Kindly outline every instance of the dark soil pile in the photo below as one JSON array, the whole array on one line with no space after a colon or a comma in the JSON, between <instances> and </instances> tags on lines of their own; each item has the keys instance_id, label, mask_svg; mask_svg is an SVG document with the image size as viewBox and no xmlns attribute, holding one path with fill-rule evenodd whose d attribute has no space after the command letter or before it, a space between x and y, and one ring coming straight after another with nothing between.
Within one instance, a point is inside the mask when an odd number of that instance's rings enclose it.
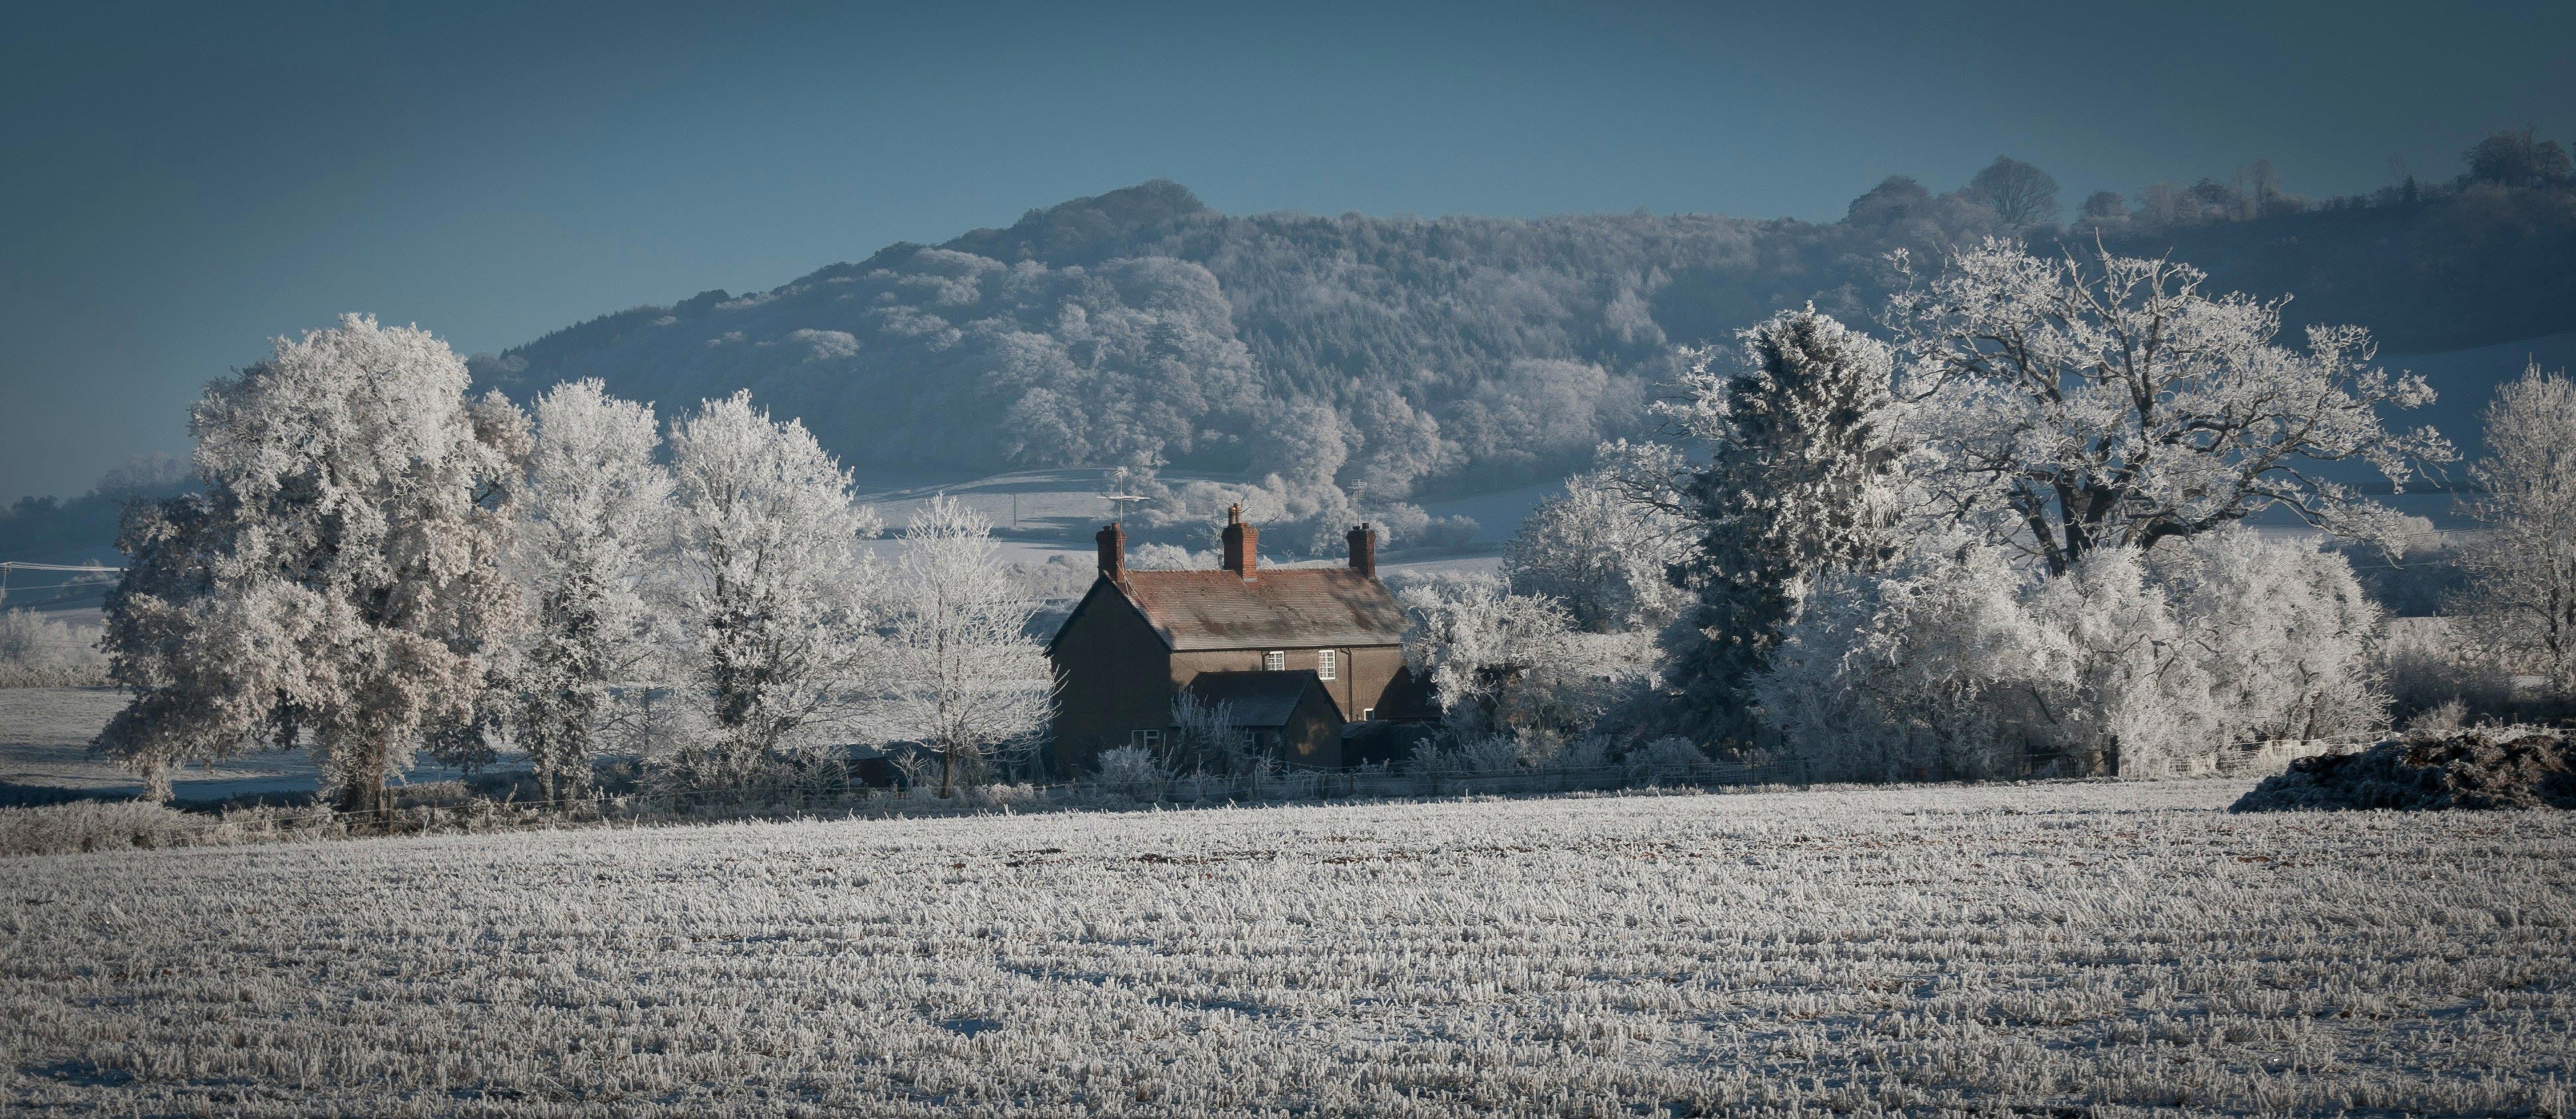
<instances>
[{"instance_id":1,"label":"dark soil pile","mask_svg":"<svg viewBox=\"0 0 2576 1119\"><path fill-rule=\"evenodd\" d=\"M2488 727L2401 736L2358 753L2298 759L2285 774L2268 779L2234 803L2232 811L2375 809L2416 810L2536 808L2576 809L2576 742L2564 731L2530 727Z\"/></svg>"}]
</instances>

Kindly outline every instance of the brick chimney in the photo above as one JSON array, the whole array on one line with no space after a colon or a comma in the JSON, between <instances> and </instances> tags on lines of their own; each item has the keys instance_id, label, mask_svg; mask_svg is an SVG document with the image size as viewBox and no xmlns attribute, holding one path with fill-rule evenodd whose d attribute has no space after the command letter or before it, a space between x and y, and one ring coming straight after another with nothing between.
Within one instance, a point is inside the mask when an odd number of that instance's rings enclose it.
<instances>
[{"instance_id":1,"label":"brick chimney","mask_svg":"<svg viewBox=\"0 0 2576 1119\"><path fill-rule=\"evenodd\" d=\"M1257 528L1243 519L1241 505L1235 504L1228 509L1228 523L1222 533L1222 567L1248 581L1256 578L1257 556Z\"/></svg>"},{"instance_id":2,"label":"brick chimney","mask_svg":"<svg viewBox=\"0 0 2576 1119\"><path fill-rule=\"evenodd\" d=\"M1350 529L1347 535L1349 554L1348 564L1350 569L1364 576L1374 577L1376 569L1374 550L1374 530L1368 522Z\"/></svg>"},{"instance_id":3,"label":"brick chimney","mask_svg":"<svg viewBox=\"0 0 2576 1119\"><path fill-rule=\"evenodd\" d=\"M1124 537L1122 528L1118 523L1112 522L1101 529L1096 535L1098 550L1098 569L1101 576L1115 582L1122 582L1125 574L1124 557Z\"/></svg>"}]
</instances>

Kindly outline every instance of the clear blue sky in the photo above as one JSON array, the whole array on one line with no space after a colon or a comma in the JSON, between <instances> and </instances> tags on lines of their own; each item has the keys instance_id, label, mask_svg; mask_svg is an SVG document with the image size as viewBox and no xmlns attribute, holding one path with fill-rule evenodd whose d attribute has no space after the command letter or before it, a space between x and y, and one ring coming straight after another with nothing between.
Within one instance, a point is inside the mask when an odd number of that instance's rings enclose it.
<instances>
[{"instance_id":1,"label":"clear blue sky","mask_svg":"<svg viewBox=\"0 0 2576 1119\"><path fill-rule=\"evenodd\" d=\"M2393 155L2427 178L2451 175L2469 142L2502 126L2576 140L2576 5L2104 5L1262 5L897 4L878 9L497 5L26 5L11 11L0 63L0 495L84 492L103 469L137 452L185 449L184 408L204 381L264 353L264 339L360 310L433 328L462 352L495 351L596 314L712 288L761 289L897 240L936 241L1071 197L1170 176L1222 211L1521 214L1645 209L1828 219L1883 175L1905 173L1945 190L2002 152L2049 169L2068 196L2213 175L2265 156L2300 194L2360 192L2390 182Z\"/></svg>"}]
</instances>

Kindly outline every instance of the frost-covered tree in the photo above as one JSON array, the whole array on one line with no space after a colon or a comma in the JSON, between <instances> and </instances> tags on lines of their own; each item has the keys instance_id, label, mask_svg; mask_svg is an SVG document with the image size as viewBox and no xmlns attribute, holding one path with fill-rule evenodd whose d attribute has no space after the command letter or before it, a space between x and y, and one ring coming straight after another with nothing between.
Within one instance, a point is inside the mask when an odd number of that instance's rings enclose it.
<instances>
[{"instance_id":1,"label":"frost-covered tree","mask_svg":"<svg viewBox=\"0 0 2576 1119\"><path fill-rule=\"evenodd\" d=\"M1202 570L1215 568L1218 564L1218 554L1212 550L1193 551L1173 544L1156 542L1143 544L1136 548L1130 557L1127 566L1135 570Z\"/></svg>"},{"instance_id":2,"label":"frost-covered tree","mask_svg":"<svg viewBox=\"0 0 2576 1119\"><path fill-rule=\"evenodd\" d=\"M1563 736L1590 729L1632 688L1649 680L1653 665L1651 633L1594 634L1578 631L1563 604L1548 597L1512 593L1503 581L1491 577L1438 578L1407 588L1400 598L1414 621L1403 645L1407 662L1428 675L1446 713L1446 729L1459 740L1532 730Z\"/></svg>"},{"instance_id":3,"label":"frost-covered tree","mask_svg":"<svg viewBox=\"0 0 2576 1119\"><path fill-rule=\"evenodd\" d=\"M2017 582L2039 648L2046 649L2045 672L2025 685L2035 705L2023 713L2038 716L2016 732L2028 751L2019 759L2022 769L2081 775L2136 769L2153 759L2185 759L2227 740L2210 702L2206 657L2196 656L2184 622L2136 549L2098 549L2064 575ZM2186 545L2175 541L2164 550L2179 551Z\"/></svg>"},{"instance_id":4,"label":"frost-covered tree","mask_svg":"<svg viewBox=\"0 0 2576 1119\"><path fill-rule=\"evenodd\" d=\"M886 673L890 686L885 720L895 735L923 743L942 758L940 796L948 796L957 780L979 780L992 768L1020 760L1037 747L1052 711L1053 684L1042 646L1025 632L1037 604L1020 596L1008 566L1000 560L987 520L962 503L941 494L925 504L908 525L891 595L893 614Z\"/></svg>"},{"instance_id":5,"label":"frost-covered tree","mask_svg":"<svg viewBox=\"0 0 2576 1119\"><path fill-rule=\"evenodd\" d=\"M1595 633L1661 629L1684 608L1688 596L1667 577L1670 567L1685 560L1690 546L1690 523L1678 513L1671 481L1681 465L1677 451L1662 445L1632 445L1622 441L1600 447L1593 469L1567 479L1564 494L1543 502L1525 519L1506 549L1502 570L1513 592L1554 598L1566 605L1578 627Z\"/></svg>"},{"instance_id":6,"label":"frost-covered tree","mask_svg":"<svg viewBox=\"0 0 2576 1119\"><path fill-rule=\"evenodd\" d=\"M550 799L586 790L598 738L616 715L612 692L620 683L635 684L634 671L651 649L643 591L651 557L666 530L671 483L668 474L654 459L659 424L650 406L609 397L600 381L593 379L560 384L535 401L536 433L525 512L518 539L518 569L534 605L531 632L513 679L519 736Z\"/></svg>"},{"instance_id":7,"label":"frost-covered tree","mask_svg":"<svg viewBox=\"0 0 2576 1119\"><path fill-rule=\"evenodd\" d=\"M1678 487L1682 514L1692 521L1697 544L1674 570L1677 580L1697 593L1690 631L1675 650L1671 676L1681 712L1699 732L1740 745L1750 732L1748 687L1815 578L1828 571L1866 566L1887 548L1895 515L1895 494L1887 475L1894 458L1888 348L1810 308L1781 314L1740 334L1741 357L1731 371L1719 369L1716 354L1700 353L1682 382L1683 398L1658 406L1666 419L1706 448L1707 466L1683 477Z\"/></svg>"},{"instance_id":8,"label":"frost-covered tree","mask_svg":"<svg viewBox=\"0 0 2576 1119\"><path fill-rule=\"evenodd\" d=\"M1831 575L1794 625L1755 690L1787 746L1821 777L1860 779L1981 778L2036 772L2149 774L2201 771L2225 745L2277 739L2309 740L2368 733L2385 724L2386 705L2372 656L2380 621L2342 557L2311 540L2273 539L2237 527L2141 549L2099 548L2059 576L2042 575L2027 559L1955 526L1931 531L1877 572Z\"/></svg>"},{"instance_id":9,"label":"frost-covered tree","mask_svg":"<svg viewBox=\"0 0 2576 1119\"><path fill-rule=\"evenodd\" d=\"M207 490L135 509L119 541L134 561L108 603L107 643L116 681L135 692L132 702L99 735L97 746L139 772L154 796L168 796L170 769L189 761L229 755L264 737L281 747L309 744L328 789L347 810L380 808L385 785L433 735L467 737L486 720L492 653L511 636L521 617L501 571L527 438L525 417L496 396L468 402L466 366L442 342L416 327L381 328L371 317L346 315L337 327L277 341L271 358L210 385L192 413L196 472Z\"/></svg>"},{"instance_id":10,"label":"frost-covered tree","mask_svg":"<svg viewBox=\"0 0 2576 1119\"><path fill-rule=\"evenodd\" d=\"M2375 733L2386 726L2388 703L2376 653L2384 635L2384 613L2363 591L2348 560L2316 539L2269 536L2238 526L2156 548L2145 556L2153 578L2170 604L2183 657L2197 661L2197 678L2206 681L2206 692L2194 692L2188 706L2207 715L2215 733L2198 743L2177 745L2135 767L2127 764L2134 754L2123 746L2123 771L2187 768L2214 743L2335 739Z\"/></svg>"},{"instance_id":11,"label":"frost-covered tree","mask_svg":"<svg viewBox=\"0 0 2576 1119\"><path fill-rule=\"evenodd\" d=\"M2471 587L2453 606L2468 638L2512 668L2544 676L2560 695L2576 694L2576 384L2562 374L2544 374L2534 362L2518 380L2500 386L2484 414L2486 455L2469 470L2483 492L2469 507L2488 529L2462 548L2462 563L2471 575Z\"/></svg>"},{"instance_id":12,"label":"frost-covered tree","mask_svg":"<svg viewBox=\"0 0 2576 1119\"><path fill-rule=\"evenodd\" d=\"M2358 461L2399 486L2422 464L2452 459L2450 445L2429 428L2391 432L2378 412L2428 405L2434 394L2422 377L2378 369L2370 336L2357 326L2311 326L2301 349L2276 343L2284 301L2201 293L2206 274L2185 264L2112 255L2042 259L2012 241L1990 239L1953 257L1945 274L1892 296L1888 322L1899 333L1908 474L1956 517L2037 556L2051 572L2063 572L2097 546L2150 547L2165 538L2202 533L2274 506L2340 534L2376 539L2402 531L2396 515L2317 473L2317 463Z\"/></svg>"},{"instance_id":13,"label":"frost-covered tree","mask_svg":"<svg viewBox=\"0 0 2576 1119\"><path fill-rule=\"evenodd\" d=\"M675 774L685 782L721 786L741 784L814 722L850 705L879 645L881 569L863 543L881 528L873 511L852 503L849 476L797 421L775 422L744 393L706 403L671 427L674 553L659 589L676 630L677 693L701 708L707 737L684 745L671 760Z\"/></svg>"},{"instance_id":14,"label":"frost-covered tree","mask_svg":"<svg viewBox=\"0 0 2576 1119\"><path fill-rule=\"evenodd\" d=\"M1866 780L1979 778L2008 774L2031 751L2030 730L2049 721L2048 702L2065 693L2066 656L2024 604L2031 578L1994 545L1955 537L1902 553L1876 572L1833 572L1820 583L1750 689L1792 753L1808 762L1817 778Z\"/></svg>"}]
</instances>

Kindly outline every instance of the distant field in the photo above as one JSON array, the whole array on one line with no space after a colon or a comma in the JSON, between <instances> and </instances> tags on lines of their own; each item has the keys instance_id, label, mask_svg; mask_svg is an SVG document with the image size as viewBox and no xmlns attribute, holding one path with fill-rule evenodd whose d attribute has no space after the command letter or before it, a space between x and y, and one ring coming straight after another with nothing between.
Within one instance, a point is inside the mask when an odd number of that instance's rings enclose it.
<instances>
[{"instance_id":1,"label":"distant field","mask_svg":"<svg viewBox=\"0 0 2576 1119\"><path fill-rule=\"evenodd\" d=\"M2566 1114L2576 1063L2576 823L2567 815L2226 815L2246 781L2213 781L1516 801L733 826L72 855L0 861L0 1099L12 1106L106 1113L623 1115L998 1112L1092 1113L1665 1114L1901 1109Z\"/></svg>"},{"instance_id":2,"label":"distant field","mask_svg":"<svg viewBox=\"0 0 2576 1119\"><path fill-rule=\"evenodd\" d=\"M1005 560L1039 564L1056 555L1074 556L1087 566L1094 554L1093 532L1121 514L1104 498L1106 469L1071 468L930 480L909 476L861 475L858 500L874 509L887 525L888 535L874 546L888 558L898 553L900 529L923 503L943 493L967 505L993 522ZM1477 551L1490 553L1490 546L1509 539L1530 510L1561 487L1550 484L1430 505L1428 511L1437 516L1466 515L1478 520ZM1388 573L1489 572L1499 567L1498 554L1474 554L1408 558L1399 553L1382 565ZM1164 480L1177 483L1203 476L1167 470ZM1211 547L1217 525L1209 525Z\"/></svg>"},{"instance_id":3,"label":"distant field","mask_svg":"<svg viewBox=\"0 0 2576 1119\"><path fill-rule=\"evenodd\" d=\"M101 793L135 793L143 787L135 775L107 759L89 756L87 745L125 703L127 694L115 688L0 688L0 784ZM227 760L181 770L174 781L174 793L181 800L212 800L258 793L301 792L315 789L319 772L305 751L258 750ZM453 770L426 764L415 769L407 779L415 781L442 780L456 776Z\"/></svg>"}]
</instances>

